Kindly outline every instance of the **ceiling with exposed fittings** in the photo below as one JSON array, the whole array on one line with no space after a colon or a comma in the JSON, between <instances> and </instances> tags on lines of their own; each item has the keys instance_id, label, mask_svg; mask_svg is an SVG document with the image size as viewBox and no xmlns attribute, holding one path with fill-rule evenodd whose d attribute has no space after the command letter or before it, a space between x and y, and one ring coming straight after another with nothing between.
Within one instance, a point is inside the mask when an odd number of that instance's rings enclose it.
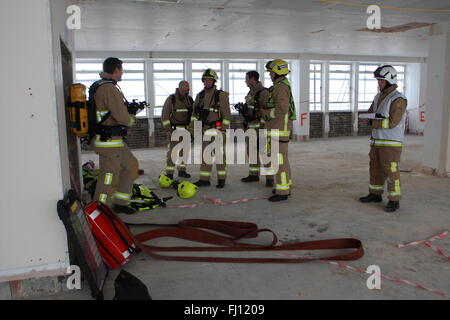
<instances>
[{"instance_id":1,"label":"ceiling with exposed fittings","mask_svg":"<svg viewBox=\"0 0 450 320\"><path fill-rule=\"evenodd\" d=\"M319 0L143 0L76 0L72 2L81 7L81 29L76 31L75 44L77 51L138 51L161 52L234 52L346 54L421 57L427 56L428 44L429 24L450 21L450 1L434 0L421 1L415 0L371 1L381 7L381 24L384 32L360 31L367 28L367 20L371 15L366 12L369 1L350 0L344 1Z\"/></svg>"}]
</instances>

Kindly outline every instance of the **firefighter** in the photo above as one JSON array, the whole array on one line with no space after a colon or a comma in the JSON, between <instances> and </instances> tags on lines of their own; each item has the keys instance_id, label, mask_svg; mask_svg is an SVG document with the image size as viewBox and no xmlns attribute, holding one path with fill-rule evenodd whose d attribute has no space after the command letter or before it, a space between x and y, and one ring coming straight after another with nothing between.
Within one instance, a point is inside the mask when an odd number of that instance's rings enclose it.
<instances>
[{"instance_id":1,"label":"firefighter","mask_svg":"<svg viewBox=\"0 0 450 320\"><path fill-rule=\"evenodd\" d=\"M384 209L387 212L393 212L399 209L399 201L401 198L401 190L399 164L403 145L406 119L407 98L397 90L397 72L393 66L385 65L376 69L373 76L378 80L379 92L375 97L373 102L368 112L376 114L375 120L371 120L372 124L371 146L369 155L370 161L370 176L369 195L359 198L362 203L376 202L381 202L386 180L387 180L388 202Z\"/></svg>"},{"instance_id":2,"label":"firefighter","mask_svg":"<svg viewBox=\"0 0 450 320\"><path fill-rule=\"evenodd\" d=\"M250 90L245 98L247 106L247 111L245 115L244 126L245 130L252 129L256 130L257 137L259 137L258 130L265 128L265 121L262 116L266 108L269 96L269 92L267 88L265 88L259 80L260 74L256 71L250 71L246 73L245 83ZM249 165L249 175L246 177L241 179L242 182L252 182L259 181L260 169L260 159L258 155L257 162ZM248 155L255 151L258 153L258 145L254 146L250 146L250 141L247 141L247 151ZM273 187L274 185L273 179L274 179L273 175L266 175L266 187Z\"/></svg>"},{"instance_id":3,"label":"firefighter","mask_svg":"<svg viewBox=\"0 0 450 320\"><path fill-rule=\"evenodd\" d=\"M124 95L116 83L122 79L123 72L122 61L117 58L106 58L103 64L103 71L100 75L102 81L108 82L98 87L93 96L96 108L97 119L97 123L101 123L101 129L95 137L94 150L99 156L99 174L94 199L110 206L117 213L133 214L135 210L128 206L130 201L133 183L138 175L138 161L131 152L124 140L126 133L126 128L132 126L135 122L135 116L128 113L127 108L124 103Z\"/></svg>"},{"instance_id":4,"label":"firefighter","mask_svg":"<svg viewBox=\"0 0 450 320\"><path fill-rule=\"evenodd\" d=\"M272 202L287 200L290 194L290 190L292 183L290 166L288 156L288 146L293 125L293 121L297 118L290 83L286 76L289 74L288 63L280 58L267 63L266 68L270 75L273 85L269 90L269 99L267 105L267 120L266 127L268 136L267 141L269 151L271 143L279 143L279 152L277 155L278 168L277 172L273 172L275 175L275 188L273 191L274 195L267 199Z\"/></svg>"},{"instance_id":5,"label":"firefighter","mask_svg":"<svg viewBox=\"0 0 450 320\"><path fill-rule=\"evenodd\" d=\"M183 80L180 82L175 94L170 95L166 100L162 110L162 123L167 135L169 138L174 130L187 130L190 123L193 105L193 100L189 93L190 89L189 82ZM169 141L168 150L166 160L166 176L173 179L175 168L175 164L171 156L174 146L178 144L178 141ZM188 178L192 177L186 171L186 164L183 162L177 165L179 177ZM179 156L183 157L183 151L181 151Z\"/></svg>"},{"instance_id":6,"label":"firefighter","mask_svg":"<svg viewBox=\"0 0 450 320\"><path fill-rule=\"evenodd\" d=\"M228 93L217 89L215 84L218 80L217 73L211 69L206 69L202 76L202 81L204 85L204 89L197 95L194 103L193 114L191 118L191 125L193 129L195 121L201 121L203 135L213 136L212 139L217 139L220 134L223 141L220 150L215 150L216 165L218 180L217 188L223 188L225 185L227 170L225 155L225 131L230 128L231 113L230 110ZM212 164L206 164L204 157L202 157L202 163L200 169L200 179L195 183L198 187L210 185L210 180L212 168ZM211 142L203 141L202 146L202 156L205 149Z\"/></svg>"}]
</instances>

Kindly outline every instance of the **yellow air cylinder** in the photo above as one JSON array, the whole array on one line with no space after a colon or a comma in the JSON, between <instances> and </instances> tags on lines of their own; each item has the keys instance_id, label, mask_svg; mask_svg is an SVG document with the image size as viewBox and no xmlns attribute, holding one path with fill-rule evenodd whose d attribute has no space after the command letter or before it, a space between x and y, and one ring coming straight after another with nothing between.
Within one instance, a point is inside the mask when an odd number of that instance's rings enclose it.
<instances>
[{"instance_id":1,"label":"yellow air cylinder","mask_svg":"<svg viewBox=\"0 0 450 320\"><path fill-rule=\"evenodd\" d=\"M70 125L72 132L76 135L80 137L85 136L88 132L88 113L86 93L86 86L80 83L75 83L70 88L70 100L69 109Z\"/></svg>"}]
</instances>

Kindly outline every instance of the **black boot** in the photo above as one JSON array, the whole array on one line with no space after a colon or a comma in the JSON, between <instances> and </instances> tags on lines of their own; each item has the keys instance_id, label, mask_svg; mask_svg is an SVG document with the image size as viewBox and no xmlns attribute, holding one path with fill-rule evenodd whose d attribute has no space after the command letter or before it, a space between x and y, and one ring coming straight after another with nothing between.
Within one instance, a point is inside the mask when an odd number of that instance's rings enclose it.
<instances>
[{"instance_id":1,"label":"black boot","mask_svg":"<svg viewBox=\"0 0 450 320\"><path fill-rule=\"evenodd\" d=\"M224 188L225 184L225 180L218 180L218 185L217 183L216 188Z\"/></svg>"},{"instance_id":2,"label":"black boot","mask_svg":"<svg viewBox=\"0 0 450 320\"><path fill-rule=\"evenodd\" d=\"M265 186L268 187L269 187L273 188L274 186L274 180L272 179L267 179L266 182Z\"/></svg>"},{"instance_id":3,"label":"black boot","mask_svg":"<svg viewBox=\"0 0 450 320\"><path fill-rule=\"evenodd\" d=\"M200 180L194 183L197 187L207 186L210 186L211 185L210 181L202 180Z\"/></svg>"},{"instance_id":4,"label":"black boot","mask_svg":"<svg viewBox=\"0 0 450 320\"><path fill-rule=\"evenodd\" d=\"M377 202L382 202L382 196L380 195L369 193L370 194L364 197L359 198L360 201L364 203Z\"/></svg>"},{"instance_id":5,"label":"black boot","mask_svg":"<svg viewBox=\"0 0 450 320\"><path fill-rule=\"evenodd\" d=\"M117 213L132 214L136 213L136 210L130 207L126 206L119 205L115 204L112 209L113 211Z\"/></svg>"},{"instance_id":6,"label":"black boot","mask_svg":"<svg viewBox=\"0 0 450 320\"><path fill-rule=\"evenodd\" d=\"M276 189L273 189L272 192L272 194L276 194ZM289 189L289 193L288 196L292 195L291 194L291 192Z\"/></svg>"},{"instance_id":7,"label":"black boot","mask_svg":"<svg viewBox=\"0 0 450 320\"><path fill-rule=\"evenodd\" d=\"M191 175L184 171L180 171L182 172L178 172L178 177L189 178L191 178Z\"/></svg>"},{"instance_id":8,"label":"black boot","mask_svg":"<svg viewBox=\"0 0 450 320\"><path fill-rule=\"evenodd\" d=\"M167 173L165 174L168 178L173 179L173 173L169 174Z\"/></svg>"},{"instance_id":9,"label":"black boot","mask_svg":"<svg viewBox=\"0 0 450 320\"><path fill-rule=\"evenodd\" d=\"M399 201L392 201L390 199L384 209L385 212L393 212L399 209Z\"/></svg>"},{"instance_id":10,"label":"black boot","mask_svg":"<svg viewBox=\"0 0 450 320\"><path fill-rule=\"evenodd\" d=\"M259 181L259 176L255 175L250 175L246 177L241 179L242 182L255 182Z\"/></svg>"},{"instance_id":11,"label":"black boot","mask_svg":"<svg viewBox=\"0 0 450 320\"><path fill-rule=\"evenodd\" d=\"M278 195L276 194L272 196L268 199L271 202L277 202L285 200L288 200L288 195Z\"/></svg>"}]
</instances>

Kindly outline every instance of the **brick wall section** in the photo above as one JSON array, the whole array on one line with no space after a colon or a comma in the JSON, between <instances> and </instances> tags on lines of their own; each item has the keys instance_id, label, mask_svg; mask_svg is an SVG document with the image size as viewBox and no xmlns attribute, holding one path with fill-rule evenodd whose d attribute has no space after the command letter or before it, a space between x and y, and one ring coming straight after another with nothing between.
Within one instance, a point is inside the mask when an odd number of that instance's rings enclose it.
<instances>
[{"instance_id":1,"label":"brick wall section","mask_svg":"<svg viewBox=\"0 0 450 320\"><path fill-rule=\"evenodd\" d=\"M155 132L155 145L156 147L167 146L167 145L169 141L164 132L163 129L161 118L154 118ZM232 115L231 122L231 128L235 129L239 128L243 128L243 118L239 115Z\"/></svg>"},{"instance_id":2,"label":"brick wall section","mask_svg":"<svg viewBox=\"0 0 450 320\"><path fill-rule=\"evenodd\" d=\"M323 136L323 113L320 113L316 112L314 113L310 113L310 138L322 138Z\"/></svg>"},{"instance_id":3,"label":"brick wall section","mask_svg":"<svg viewBox=\"0 0 450 320\"><path fill-rule=\"evenodd\" d=\"M155 146L158 147L164 146L165 147L168 145L169 141L169 140L165 133L162 123L161 118L154 118L153 121L154 119L155 133L154 131L155 139Z\"/></svg>"},{"instance_id":4,"label":"brick wall section","mask_svg":"<svg viewBox=\"0 0 450 320\"><path fill-rule=\"evenodd\" d=\"M237 114L238 115L232 115L231 123L231 127L232 129L236 129L240 128L243 129L243 120L244 120L242 116Z\"/></svg>"},{"instance_id":5,"label":"brick wall section","mask_svg":"<svg viewBox=\"0 0 450 320\"><path fill-rule=\"evenodd\" d=\"M126 140L128 146L133 149L148 148L149 146L149 133L148 118L138 118L136 124L132 127L128 129L128 134Z\"/></svg>"},{"instance_id":6,"label":"brick wall section","mask_svg":"<svg viewBox=\"0 0 450 320\"><path fill-rule=\"evenodd\" d=\"M330 120L330 128L329 137L352 136L352 112L332 112L329 114ZM148 120L146 119L137 119L137 123L128 132L127 142L130 148L135 149L146 148L150 148ZM323 129L324 113L314 112L310 114L310 138L323 138ZM155 128L154 137L155 145L156 147L167 146L169 140L168 140L163 129L161 118L153 118ZM358 135L362 136L371 135L371 128L360 119L358 122ZM243 128L243 118L239 115L232 115L231 124L232 129Z\"/></svg>"},{"instance_id":7,"label":"brick wall section","mask_svg":"<svg viewBox=\"0 0 450 320\"><path fill-rule=\"evenodd\" d=\"M370 136L371 134L371 127L368 122L367 120L358 118L358 136ZM367 112L361 112L357 114L364 114Z\"/></svg>"},{"instance_id":8,"label":"brick wall section","mask_svg":"<svg viewBox=\"0 0 450 320\"><path fill-rule=\"evenodd\" d=\"M352 112L330 112L329 117L330 131L328 136L331 137L352 136Z\"/></svg>"}]
</instances>

